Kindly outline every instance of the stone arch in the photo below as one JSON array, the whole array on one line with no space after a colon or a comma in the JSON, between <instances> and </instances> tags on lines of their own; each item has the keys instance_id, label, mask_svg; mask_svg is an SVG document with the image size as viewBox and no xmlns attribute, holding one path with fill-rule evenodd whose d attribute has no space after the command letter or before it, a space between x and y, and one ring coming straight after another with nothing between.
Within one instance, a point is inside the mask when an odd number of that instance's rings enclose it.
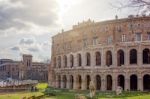
<instances>
[{"instance_id":1,"label":"stone arch","mask_svg":"<svg viewBox=\"0 0 150 99\"><path fill-rule=\"evenodd\" d=\"M118 86L122 87L124 91L125 85L125 79L124 75L119 75L118 78Z\"/></svg>"},{"instance_id":2,"label":"stone arch","mask_svg":"<svg viewBox=\"0 0 150 99\"><path fill-rule=\"evenodd\" d=\"M74 57L71 53L70 58L70 67L72 68L74 65Z\"/></svg>"},{"instance_id":3,"label":"stone arch","mask_svg":"<svg viewBox=\"0 0 150 99\"><path fill-rule=\"evenodd\" d=\"M96 75L96 88L97 90L101 90L101 77L98 75Z\"/></svg>"},{"instance_id":4,"label":"stone arch","mask_svg":"<svg viewBox=\"0 0 150 99\"><path fill-rule=\"evenodd\" d=\"M61 68L61 56L59 56L58 59L58 68Z\"/></svg>"},{"instance_id":5,"label":"stone arch","mask_svg":"<svg viewBox=\"0 0 150 99\"><path fill-rule=\"evenodd\" d=\"M70 75L70 82L69 80L70 84L70 89L73 89L74 79L73 75Z\"/></svg>"},{"instance_id":6,"label":"stone arch","mask_svg":"<svg viewBox=\"0 0 150 99\"><path fill-rule=\"evenodd\" d=\"M89 89L89 87L91 79L90 75L87 75L86 78L86 89Z\"/></svg>"},{"instance_id":7,"label":"stone arch","mask_svg":"<svg viewBox=\"0 0 150 99\"><path fill-rule=\"evenodd\" d=\"M146 47L143 51L143 64L150 64L150 50L147 48Z\"/></svg>"},{"instance_id":8,"label":"stone arch","mask_svg":"<svg viewBox=\"0 0 150 99\"><path fill-rule=\"evenodd\" d=\"M58 88L61 88L61 77L62 76L58 75Z\"/></svg>"},{"instance_id":9,"label":"stone arch","mask_svg":"<svg viewBox=\"0 0 150 99\"><path fill-rule=\"evenodd\" d=\"M146 91L150 91L150 75L148 74L147 74L143 76L143 89Z\"/></svg>"},{"instance_id":10,"label":"stone arch","mask_svg":"<svg viewBox=\"0 0 150 99\"><path fill-rule=\"evenodd\" d=\"M86 66L90 66L91 64L91 56L89 52L87 52L86 55Z\"/></svg>"},{"instance_id":11,"label":"stone arch","mask_svg":"<svg viewBox=\"0 0 150 99\"><path fill-rule=\"evenodd\" d=\"M63 58L64 58L64 66L66 69L67 65L67 56L65 54Z\"/></svg>"},{"instance_id":12,"label":"stone arch","mask_svg":"<svg viewBox=\"0 0 150 99\"><path fill-rule=\"evenodd\" d=\"M125 60L124 55L124 51L120 49L117 53L117 65L119 66L124 65L124 58Z\"/></svg>"},{"instance_id":13,"label":"stone arch","mask_svg":"<svg viewBox=\"0 0 150 99\"><path fill-rule=\"evenodd\" d=\"M77 55L78 65L79 67L82 66L82 58L80 53L78 54Z\"/></svg>"},{"instance_id":14,"label":"stone arch","mask_svg":"<svg viewBox=\"0 0 150 99\"><path fill-rule=\"evenodd\" d=\"M111 75L107 75L106 79L107 83L106 82L107 88L105 89L109 90L112 90L112 76Z\"/></svg>"},{"instance_id":15,"label":"stone arch","mask_svg":"<svg viewBox=\"0 0 150 99\"><path fill-rule=\"evenodd\" d=\"M63 77L63 88L66 88L67 86L67 78L65 74Z\"/></svg>"},{"instance_id":16,"label":"stone arch","mask_svg":"<svg viewBox=\"0 0 150 99\"><path fill-rule=\"evenodd\" d=\"M100 66L101 64L101 56L100 52L96 52L95 54L96 58L96 66Z\"/></svg>"},{"instance_id":17,"label":"stone arch","mask_svg":"<svg viewBox=\"0 0 150 99\"><path fill-rule=\"evenodd\" d=\"M130 52L130 64L137 64L137 50L135 49L131 49Z\"/></svg>"},{"instance_id":18,"label":"stone arch","mask_svg":"<svg viewBox=\"0 0 150 99\"><path fill-rule=\"evenodd\" d=\"M80 89L81 89L82 85L82 79L81 75L78 75L77 78L77 88Z\"/></svg>"},{"instance_id":19,"label":"stone arch","mask_svg":"<svg viewBox=\"0 0 150 99\"><path fill-rule=\"evenodd\" d=\"M106 64L109 68L110 65L112 65L112 52L111 51L107 51L106 54Z\"/></svg>"},{"instance_id":20,"label":"stone arch","mask_svg":"<svg viewBox=\"0 0 150 99\"><path fill-rule=\"evenodd\" d=\"M130 90L134 91L137 90L138 86L137 88L138 84L138 80L137 75L134 74L130 76Z\"/></svg>"}]
</instances>

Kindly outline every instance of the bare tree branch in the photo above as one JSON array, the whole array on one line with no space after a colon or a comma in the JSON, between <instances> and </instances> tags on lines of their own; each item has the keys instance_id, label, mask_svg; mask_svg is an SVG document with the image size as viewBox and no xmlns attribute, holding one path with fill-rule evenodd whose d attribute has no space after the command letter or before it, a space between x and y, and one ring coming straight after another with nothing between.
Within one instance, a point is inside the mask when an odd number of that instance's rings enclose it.
<instances>
[{"instance_id":1,"label":"bare tree branch","mask_svg":"<svg viewBox=\"0 0 150 99\"><path fill-rule=\"evenodd\" d=\"M127 1L129 2L125 3L121 0L119 0L118 3L118 5L117 6L111 5L114 7L120 10L126 8L136 8L139 13L142 14L150 13L150 0L129 0Z\"/></svg>"}]
</instances>

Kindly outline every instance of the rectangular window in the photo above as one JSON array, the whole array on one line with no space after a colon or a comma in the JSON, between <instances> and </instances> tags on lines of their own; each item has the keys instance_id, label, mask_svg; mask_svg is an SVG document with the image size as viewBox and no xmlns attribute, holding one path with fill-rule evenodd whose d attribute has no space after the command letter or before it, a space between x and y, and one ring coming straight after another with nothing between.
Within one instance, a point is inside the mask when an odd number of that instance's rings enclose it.
<instances>
[{"instance_id":1,"label":"rectangular window","mask_svg":"<svg viewBox=\"0 0 150 99\"><path fill-rule=\"evenodd\" d=\"M112 36L110 36L109 38L108 36L107 42L108 44L112 44Z\"/></svg>"},{"instance_id":2,"label":"rectangular window","mask_svg":"<svg viewBox=\"0 0 150 99\"><path fill-rule=\"evenodd\" d=\"M97 45L98 43L98 37L93 37L93 45Z\"/></svg>"},{"instance_id":3,"label":"rectangular window","mask_svg":"<svg viewBox=\"0 0 150 99\"><path fill-rule=\"evenodd\" d=\"M136 33L135 41L136 40L137 41L141 41L142 39L141 33Z\"/></svg>"},{"instance_id":4,"label":"rectangular window","mask_svg":"<svg viewBox=\"0 0 150 99\"><path fill-rule=\"evenodd\" d=\"M150 32L148 32L147 35L147 40L150 40Z\"/></svg>"},{"instance_id":5,"label":"rectangular window","mask_svg":"<svg viewBox=\"0 0 150 99\"><path fill-rule=\"evenodd\" d=\"M126 35L124 33L121 38L121 41L124 42L126 41Z\"/></svg>"}]
</instances>

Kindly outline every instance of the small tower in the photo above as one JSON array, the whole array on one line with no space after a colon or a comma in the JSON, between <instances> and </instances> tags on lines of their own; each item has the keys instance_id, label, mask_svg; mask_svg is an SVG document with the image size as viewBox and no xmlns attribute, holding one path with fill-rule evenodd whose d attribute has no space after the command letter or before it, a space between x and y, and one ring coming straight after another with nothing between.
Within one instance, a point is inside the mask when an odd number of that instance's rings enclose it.
<instances>
[{"instance_id":1,"label":"small tower","mask_svg":"<svg viewBox=\"0 0 150 99\"><path fill-rule=\"evenodd\" d=\"M31 68L32 70L32 55L24 54L23 55L23 62L22 60L23 65L22 72L25 80L26 79L30 79L32 75Z\"/></svg>"},{"instance_id":2,"label":"small tower","mask_svg":"<svg viewBox=\"0 0 150 99\"><path fill-rule=\"evenodd\" d=\"M32 65L32 55L23 54L23 64L26 66L24 67L30 68Z\"/></svg>"}]
</instances>

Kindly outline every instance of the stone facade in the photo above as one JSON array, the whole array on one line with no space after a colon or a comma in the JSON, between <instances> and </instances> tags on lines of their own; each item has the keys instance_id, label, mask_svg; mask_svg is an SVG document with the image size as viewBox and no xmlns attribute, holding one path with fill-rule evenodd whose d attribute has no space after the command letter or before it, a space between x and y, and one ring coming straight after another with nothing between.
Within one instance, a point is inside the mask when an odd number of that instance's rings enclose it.
<instances>
[{"instance_id":1,"label":"stone facade","mask_svg":"<svg viewBox=\"0 0 150 99\"><path fill-rule=\"evenodd\" d=\"M17 79L23 79L21 80L29 79L41 81L43 81L47 82L48 80L48 63L36 62L32 62L32 55L28 55L24 54L23 57L22 61L15 61L8 59L0 59L0 79L4 79L4 80L8 78Z\"/></svg>"},{"instance_id":2,"label":"stone facade","mask_svg":"<svg viewBox=\"0 0 150 99\"><path fill-rule=\"evenodd\" d=\"M51 68L49 74L50 75L49 80L49 85L59 88L76 89L85 90L89 89L90 80L94 81L97 90L105 91L108 90L115 91L119 85L125 90L139 90L141 91L146 90L150 90L150 16L137 16L135 17L131 16L123 19L118 19L101 22L96 22L89 20L85 22L79 23L72 28L74 29L67 31L63 31L52 38L52 55Z\"/></svg>"}]
</instances>

